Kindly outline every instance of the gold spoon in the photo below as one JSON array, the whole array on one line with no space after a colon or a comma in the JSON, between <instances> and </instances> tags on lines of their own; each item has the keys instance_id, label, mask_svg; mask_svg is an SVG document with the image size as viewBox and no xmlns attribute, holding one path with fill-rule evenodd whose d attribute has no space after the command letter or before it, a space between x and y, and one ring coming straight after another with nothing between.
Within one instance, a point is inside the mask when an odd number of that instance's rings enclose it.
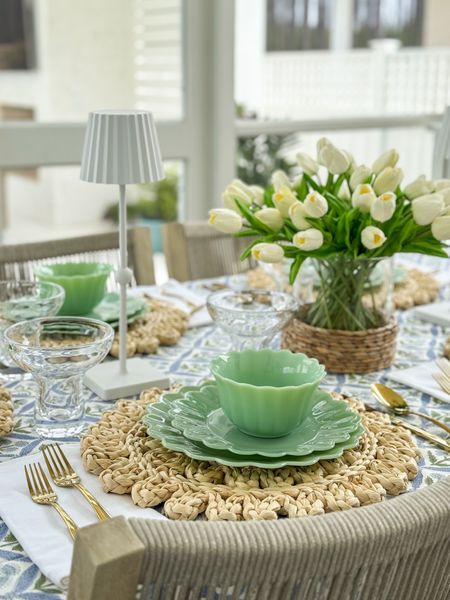
<instances>
[{"instance_id":1,"label":"gold spoon","mask_svg":"<svg viewBox=\"0 0 450 600\"><path fill-rule=\"evenodd\" d=\"M441 421L423 413L411 410L406 400L397 392L387 386L380 383L371 384L371 390L379 402L395 414L400 415L405 415L412 414L426 419L445 430L448 433L450 433L450 427Z\"/></svg>"}]
</instances>

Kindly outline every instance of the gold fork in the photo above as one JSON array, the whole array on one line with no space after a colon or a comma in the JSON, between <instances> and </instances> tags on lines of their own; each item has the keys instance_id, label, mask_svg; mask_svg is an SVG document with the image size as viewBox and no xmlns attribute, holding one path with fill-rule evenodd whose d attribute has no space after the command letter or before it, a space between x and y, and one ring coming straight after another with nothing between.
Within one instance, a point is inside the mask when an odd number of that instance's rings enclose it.
<instances>
[{"instance_id":1,"label":"gold fork","mask_svg":"<svg viewBox=\"0 0 450 600\"><path fill-rule=\"evenodd\" d=\"M79 490L92 507L101 521L107 520L112 517L108 513L87 488L85 488L81 482L80 478L76 473L66 457L59 444L54 443L42 447L43 456L51 476L56 485L62 487L73 487Z\"/></svg>"},{"instance_id":2,"label":"gold fork","mask_svg":"<svg viewBox=\"0 0 450 600\"><path fill-rule=\"evenodd\" d=\"M24 465L26 479L30 495L33 501L39 504L49 505L56 509L66 525L72 538L75 539L75 535L78 529L76 524L68 514L57 502L57 495L53 490L40 463L34 463L29 465L29 471Z\"/></svg>"},{"instance_id":3,"label":"gold fork","mask_svg":"<svg viewBox=\"0 0 450 600\"><path fill-rule=\"evenodd\" d=\"M438 367L447 378L450 378L450 362L448 359L444 358L438 358L435 362Z\"/></svg>"},{"instance_id":4,"label":"gold fork","mask_svg":"<svg viewBox=\"0 0 450 600\"><path fill-rule=\"evenodd\" d=\"M445 374L441 372L442 373L435 373L434 372L433 377L438 384L441 388L442 390L448 394L450 394L450 378L448 378Z\"/></svg>"}]
</instances>

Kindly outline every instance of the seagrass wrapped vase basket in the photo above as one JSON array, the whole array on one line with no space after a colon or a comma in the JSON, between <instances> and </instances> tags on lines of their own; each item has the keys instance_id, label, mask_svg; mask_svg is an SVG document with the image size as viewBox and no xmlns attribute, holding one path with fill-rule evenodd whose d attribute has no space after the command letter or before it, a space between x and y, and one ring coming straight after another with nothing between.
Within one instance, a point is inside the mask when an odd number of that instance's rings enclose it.
<instances>
[{"instance_id":1,"label":"seagrass wrapped vase basket","mask_svg":"<svg viewBox=\"0 0 450 600\"><path fill-rule=\"evenodd\" d=\"M309 273L306 269L301 272L296 292L303 304L300 310L283 332L282 346L294 352L301 352L318 359L331 373L367 373L381 370L390 366L395 361L397 325L393 310L392 292L393 288L392 263L390 259L351 260L345 257L336 257L331 260L318 260L311 263Z\"/></svg>"}]
</instances>

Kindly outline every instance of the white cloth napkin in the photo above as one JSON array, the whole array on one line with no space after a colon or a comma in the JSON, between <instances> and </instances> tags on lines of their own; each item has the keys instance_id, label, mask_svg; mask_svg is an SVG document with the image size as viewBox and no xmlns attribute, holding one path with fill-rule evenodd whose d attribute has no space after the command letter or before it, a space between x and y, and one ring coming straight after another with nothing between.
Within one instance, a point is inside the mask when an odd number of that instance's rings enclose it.
<instances>
[{"instance_id":1,"label":"white cloth napkin","mask_svg":"<svg viewBox=\"0 0 450 600\"><path fill-rule=\"evenodd\" d=\"M439 369L432 360L410 368L393 370L387 374L387 377L392 380L418 390L444 402L450 403L450 395L443 391L433 377L433 373L438 373Z\"/></svg>"},{"instance_id":2,"label":"white cloth napkin","mask_svg":"<svg viewBox=\"0 0 450 600\"><path fill-rule=\"evenodd\" d=\"M139 295L145 293L156 299L172 304L184 311L188 313L193 309L189 303L203 306L203 308L198 310L191 315L188 326L191 328L203 326L211 324L212 320L206 308L206 299L209 292L204 295L195 292L185 285L173 279L171 279L161 286L138 286L131 289L130 293ZM182 298L178 298L164 294L164 290L171 292ZM187 302L183 301L184 297Z\"/></svg>"},{"instance_id":3,"label":"white cloth napkin","mask_svg":"<svg viewBox=\"0 0 450 600\"><path fill-rule=\"evenodd\" d=\"M56 510L48 506L38 505L31 500L27 486L23 466L36 461L41 462L50 480L41 452L4 462L0 464L0 515L14 535L28 556L51 581L63 589L67 588L73 549L73 541L64 523ZM80 455L79 444L65 444L61 446L67 457L84 484L112 516L118 516L163 519L166 518L153 509L143 509L134 505L129 495L108 494L103 491L98 477L88 473L84 469ZM79 491L69 488L61 488L51 484L58 496L58 501L80 527L98 522L95 513Z\"/></svg>"},{"instance_id":4,"label":"white cloth napkin","mask_svg":"<svg viewBox=\"0 0 450 600\"><path fill-rule=\"evenodd\" d=\"M435 303L419 306L414 309L414 315L422 320L433 323L443 327L450 327L450 302L437 302Z\"/></svg>"}]
</instances>

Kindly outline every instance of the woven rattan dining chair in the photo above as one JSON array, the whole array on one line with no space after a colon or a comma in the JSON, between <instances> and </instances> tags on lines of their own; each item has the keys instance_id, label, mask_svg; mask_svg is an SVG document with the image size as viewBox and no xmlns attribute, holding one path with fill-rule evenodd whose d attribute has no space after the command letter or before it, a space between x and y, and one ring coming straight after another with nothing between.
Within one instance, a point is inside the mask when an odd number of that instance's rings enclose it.
<instances>
[{"instance_id":1,"label":"woven rattan dining chair","mask_svg":"<svg viewBox=\"0 0 450 600\"><path fill-rule=\"evenodd\" d=\"M159 520L118 518L80 529L76 538L67 600L131 600L139 587L141 600L196 600L202 598L219 598L263 600L448 600L450 596L450 477L427 488L375 505L314 517L238 523L220 522L179 522Z\"/></svg>"},{"instance_id":2,"label":"woven rattan dining chair","mask_svg":"<svg viewBox=\"0 0 450 600\"><path fill-rule=\"evenodd\" d=\"M107 262L117 268L119 267L119 237L118 232L111 232L72 238L14 245L6 245L0 246L0 279L7 280L31 280L35 278L34 273L37 266L43 263L50 263L68 261L78 262L85 261L96 261ZM134 284L141 285L151 285L155 283L150 230L145 227L137 227L128 229L128 263L134 274Z\"/></svg>"},{"instance_id":3,"label":"woven rattan dining chair","mask_svg":"<svg viewBox=\"0 0 450 600\"><path fill-rule=\"evenodd\" d=\"M164 225L162 231L163 243L169 277L182 281L208 278L245 272L253 265L251 260L240 261L241 254L250 241L248 237L244 238L235 238L228 234L218 232L205 222L192 222L188 223L169 223Z\"/></svg>"}]
</instances>

